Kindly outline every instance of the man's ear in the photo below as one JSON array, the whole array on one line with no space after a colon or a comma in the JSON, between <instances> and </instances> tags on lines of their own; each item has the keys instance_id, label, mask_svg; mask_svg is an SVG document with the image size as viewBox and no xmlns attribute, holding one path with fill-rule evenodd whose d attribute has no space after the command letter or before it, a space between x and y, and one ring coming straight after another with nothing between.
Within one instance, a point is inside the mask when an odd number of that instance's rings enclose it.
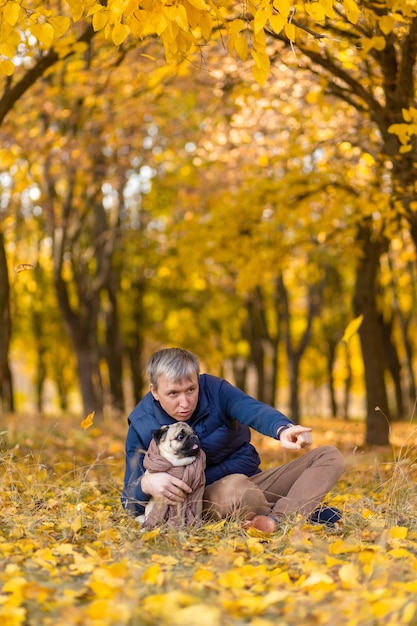
<instances>
[{"instance_id":1,"label":"man's ear","mask_svg":"<svg viewBox=\"0 0 417 626\"><path fill-rule=\"evenodd\" d=\"M159 395L157 391L151 383L149 386L149 387L152 394L155 400L159 401Z\"/></svg>"}]
</instances>

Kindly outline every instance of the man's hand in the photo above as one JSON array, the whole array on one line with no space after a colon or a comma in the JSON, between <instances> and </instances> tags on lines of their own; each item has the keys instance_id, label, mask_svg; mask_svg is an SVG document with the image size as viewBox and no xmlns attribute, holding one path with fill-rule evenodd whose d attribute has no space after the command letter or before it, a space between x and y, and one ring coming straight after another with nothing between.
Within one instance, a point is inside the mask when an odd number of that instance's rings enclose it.
<instances>
[{"instance_id":1,"label":"man's hand","mask_svg":"<svg viewBox=\"0 0 417 626\"><path fill-rule=\"evenodd\" d=\"M282 447L286 449L300 450L301 449L308 446L312 444L311 428L295 425L281 431L279 436Z\"/></svg>"},{"instance_id":2,"label":"man's hand","mask_svg":"<svg viewBox=\"0 0 417 626\"><path fill-rule=\"evenodd\" d=\"M146 472L142 477L141 482L141 487L144 492L156 498L161 498L171 503L179 503L184 501L187 495L192 492L190 486L180 479L165 472L150 473Z\"/></svg>"}]
</instances>

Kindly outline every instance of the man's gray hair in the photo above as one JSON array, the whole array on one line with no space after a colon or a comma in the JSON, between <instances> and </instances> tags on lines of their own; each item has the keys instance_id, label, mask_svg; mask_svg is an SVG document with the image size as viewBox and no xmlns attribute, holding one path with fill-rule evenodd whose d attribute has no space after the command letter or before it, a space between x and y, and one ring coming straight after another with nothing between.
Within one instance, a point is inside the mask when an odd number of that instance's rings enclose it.
<instances>
[{"instance_id":1,"label":"man's gray hair","mask_svg":"<svg viewBox=\"0 0 417 626\"><path fill-rule=\"evenodd\" d=\"M158 382L161 376L163 376L170 381L177 383L184 380L191 380L194 374L199 375L200 370L199 361L196 355L187 350L178 348L169 348L156 351L149 360L147 365L146 372L150 382L155 390L158 388Z\"/></svg>"}]
</instances>

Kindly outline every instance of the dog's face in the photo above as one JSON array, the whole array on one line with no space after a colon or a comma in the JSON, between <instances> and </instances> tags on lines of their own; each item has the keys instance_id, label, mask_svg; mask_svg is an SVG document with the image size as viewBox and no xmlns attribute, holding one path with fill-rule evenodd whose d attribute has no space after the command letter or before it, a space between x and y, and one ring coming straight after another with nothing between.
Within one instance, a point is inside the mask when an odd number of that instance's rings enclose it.
<instances>
[{"instance_id":1,"label":"dog's face","mask_svg":"<svg viewBox=\"0 0 417 626\"><path fill-rule=\"evenodd\" d=\"M164 426L154 433L154 439L158 447L159 454L167 460L174 466L184 466L193 462L198 454L200 449L199 439L191 427L185 423L178 423Z\"/></svg>"}]
</instances>

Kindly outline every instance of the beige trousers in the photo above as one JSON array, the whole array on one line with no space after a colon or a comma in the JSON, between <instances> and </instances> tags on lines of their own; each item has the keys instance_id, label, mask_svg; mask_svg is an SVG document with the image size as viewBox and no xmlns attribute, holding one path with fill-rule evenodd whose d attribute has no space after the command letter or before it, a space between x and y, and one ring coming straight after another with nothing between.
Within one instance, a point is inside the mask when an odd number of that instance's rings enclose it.
<instances>
[{"instance_id":1,"label":"beige trousers","mask_svg":"<svg viewBox=\"0 0 417 626\"><path fill-rule=\"evenodd\" d=\"M264 471L250 478L242 474L231 474L206 487L203 497L203 516L218 519L234 515L244 519L250 519L255 515L262 514L266 515L270 514L278 518L297 513L308 516L318 507L324 497L339 479L345 468L345 462L341 453L333 446L323 446L305 453L299 457L279 467Z\"/></svg>"}]
</instances>

